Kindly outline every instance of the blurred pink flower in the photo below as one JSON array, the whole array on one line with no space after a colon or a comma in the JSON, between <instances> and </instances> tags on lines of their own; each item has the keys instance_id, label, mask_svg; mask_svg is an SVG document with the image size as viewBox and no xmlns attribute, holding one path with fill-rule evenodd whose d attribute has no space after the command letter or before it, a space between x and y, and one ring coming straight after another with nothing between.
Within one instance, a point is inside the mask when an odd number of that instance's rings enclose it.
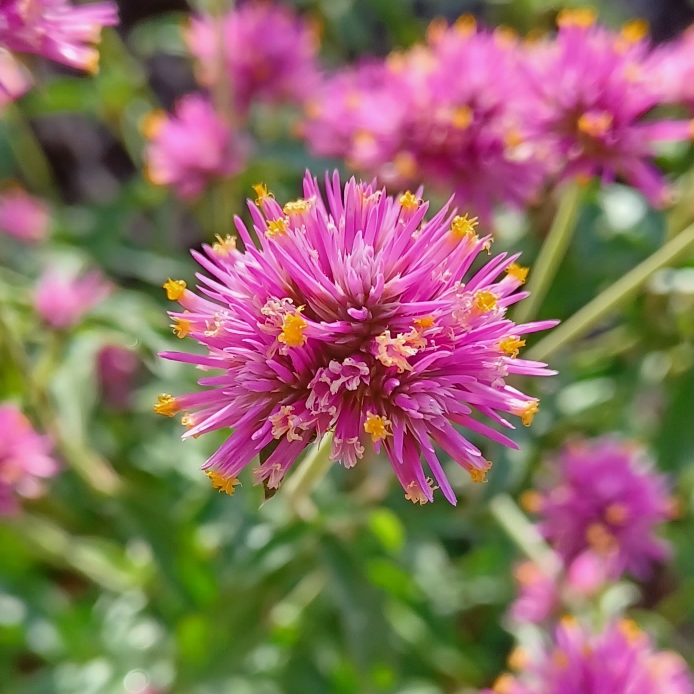
<instances>
[{"instance_id":1,"label":"blurred pink flower","mask_svg":"<svg viewBox=\"0 0 694 694\"><path fill-rule=\"evenodd\" d=\"M690 111L694 111L694 27L690 27L680 38L656 48L646 63L646 78L649 84L649 88L661 94L663 101L670 104L681 104L687 106Z\"/></svg>"},{"instance_id":2,"label":"blurred pink flower","mask_svg":"<svg viewBox=\"0 0 694 694\"><path fill-rule=\"evenodd\" d=\"M629 23L620 35L595 26L595 10L566 10L559 15L559 31L556 40L543 42L526 49L524 62L527 81L534 101L531 138L544 143L543 150L551 154L558 176L588 178L599 176L605 184L619 178L641 191L653 205L660 206L667 203L671 197L662 175L653 163L655 142L667 140L689 140L692 131L689 121L649 120L646 115L663 100L660 90L654 86L647 67L648 50L645 26L638 22Z\"/></svg>"},{"instance_id":3,"label":"blurred pink flower","mask_svg":"<svg viewBox=\"0 0 694 694\"><path fill-rule=\"evenodd\" d=\"M102 27L116 25L118 21L117 5L113 2L99 2L83 5L73 6L66 0L4 0L0 5L0 44L14 51L38 54L55 61L92 73L98 71L99 52L91 45L99 42Z\"/></svg>"},{"instance_id":4,"label":"blurred pink flower","mask_svg":"<svg viewBox=\"0 0 694 694\"><path fill-rule=\"evenodd\" d=\"M200 381L206 390L182 396L161 395L155 410L166 416L185 410L186 438L221 429L234 431L204 466L213 475L232 481L264 448L270 455L253 473L274 489L309 442L334 430L330 459L353 468L369 446L378 452L383 445L409 501L422 504L432 500L436 483L449 503L457 500L434 449L435 442L479 483L492 465L464 434L469 430L514 448L516 443L471 415L477 411L502 426L513 427L502 414L510 413L529 426L539 403L506 383L508 375L545 376L551 374L545 364L518 358L524 335L552 327L553 321L516 325L507 317L508 308L527 296L520 288L528 271L503 253L471 269L490 241L475 234L475 221L458 215L446 205L428 221L424 220L429 204L411 191L395 199L373 185L326 176L326 202L310 173L304 178L304 198L281 206L259 185L257 205L248 203L259 248L239 217L235 223L246 252L237 251L233 237L192 254L211 277L199 274L201 296L187 289L185 282L169 280L165 285L169 299L179 301L185 311L172 313L178 337L192 336L208 354L167 352L163 357L221 371ZM421 458L425 460L434 479L426 477Z\"/></svg>"},{"instance_id":5,"label":"blurred pink flower","mask_svg":"<svg viewBox=\"0 0 694 694\"><path fill-rule=\"evenodd\" d=\"M31 79L30 74L26 68L8 51L0 48L0 110L5 106L22 96L31 87Z\"/></svg>"},{"instance_id":6,"label":"blurred pink flower","mask_svg":"<svg viewBox=\"0 0 694 694\"><path fill-rule=\"evenodd\" d=\"M560 605L559 591L556 582L541 571L539 567L532 562L524 562L516 567L514 574L519 590L519 595L511 606L510 613L513 619L518 622L540 623L545 621L557 611Z\"/></svg>"},{"instance_id":7,"label":"blurred pink flower","mask_svg":"<svg viewBox=\"0 0 694 694\"><path fill-rule=\"evenodd\" d=\"M191 198L200 194L211 177L233 175L241 171L245 164L245 144L239 134L217 115L211 103L201 95L193 94L182 98L177 105L175 115L171 116L159 111L150 114L144 122L143 131L150 141L146 150L146 175L153 184L173 186L182 198Z\"/></svg>"},{"instance_id":8,"label":"blurred pink flower","mask_svg":"<svg viewBox=\"0 0 694 694\"><path fill-rule=\"evenodd\" d=\"M30 242L40 241L45 239L51 227L51 216L47 205L41 200L30 195L20 188L12 188L0 194L0 231L23 241Z\"/></svg>"},{"instance_id":9,"label":"blurred pink flower","mask_svg":"<svg viewBox=\"0 0 694 694\"><path fill-rule=\"evenodd\" d=\"M644 453L632 443L605 437L589 441L579 441L566 446L557 460L558 480L553 488L540 493L535 505L541 519L540 528L546 538L568 565L590 548L604 559L610 578L618 578L625 570L640 578L648 577L652 562L664 559L668 553L668 545L654 534L656 527L669 518L672 506L665 477L656 473Z\"/></svg>"},{"instance_id":10,"label":"blurred pink flower","mask_svg":"<svg viewBox=\"0 0 694 694\"><path fill-rule=\"evenodd\" d=\"M102 400L115 409L122 410L128 409L134 382L134 378L140 366L140 361L135 351L115 345L109 345L101 349L97 357L97 368L100 385Z\"/></svg>"},{"instance_id":11,"label":"blurred pink flower","mask_svg":"<svg viewBox=\"0 0 694 694\"><path fill-rule=\"evenodd\" d=\"M39 497L43 490L41 480L55 475L59 469L59 465L50 455L52 445L49 439L36 433L27 419L15 405L4 404L0 406L0 515L11 515L19 511L17 495L29 498Z\"/></svg>"},{"instance_id":12,"label":"blurred pink flower","mask_svg":"<svg viewBox=\"0 0 694 694\"><path fill-rule=\"evenodd\" d=\"M259 101L272 103L285 102L301 103L309 97L319 82L316 58L318 39L314 28L295 15L288 6L272 2L247 2L227 14L219 28L216 19L210 16L201 16L193 19L186 37L191 51L199 61L199 80L208 87L222 79L229 80L236 110L240 114L246 114L252 102ZM222 51L227 74L219 75L219 55Z\"/></svg>"},{"instance_id":13,"label":"blurred pink flower","mask_svg":"<svg viewBox=\"0 0 694 694\"><path fill-rule=\"evenodd\" d=\"M98 270L94 270L82 276L63 276L54 269L49 269L41 277L37 283L34 300L36 310L44 321L55 329L65 329L76 325L89 310L106 298L111 291L111 285L106 281Z\"/></svg>"},{"instance_id":14,"label":"blurred pink flower","mask_svg":"<svg viewBox=\"0 0 694 694\"><path fill-rule=\"evenodd\" d=\"M521 667L518 676L502 675L491 690L486 690L481 694L693 694L694 680L683 658L671 651L655 651L649 638L631 619L609 624L600 634L592 635L571 617L562 620L551 643L541 652L535 655L523 651L512 659Z\"/></svg>"}]
</instances>

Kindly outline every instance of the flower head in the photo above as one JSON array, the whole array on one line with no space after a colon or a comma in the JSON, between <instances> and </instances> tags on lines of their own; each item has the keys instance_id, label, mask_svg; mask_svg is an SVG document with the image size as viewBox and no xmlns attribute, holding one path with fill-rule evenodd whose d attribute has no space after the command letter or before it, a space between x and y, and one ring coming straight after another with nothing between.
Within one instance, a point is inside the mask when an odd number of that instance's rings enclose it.
<instances>
[{"instance_id":1,"label":"flower head","mask_svg":"<svg viewBox=\"0 0 694 694\"><path fill-rule=\"evenodd\" d=\"M655 651L649 638L632 620L624 620L610 624L597 635L592 635L573 618L562 619L551 644L533 658L528 654L516 659L520 668L519 676L502 675L492 689L482 694L605 694L693 694L694 681L684 660L672 651Z\"/></svg>"},{"instance_id":2,"label":"flower head","mask_svg":"<svg viewBox=\"0 0 694 694\"><path fill-rule=\"evenodd\" d=\"M177 105L175 115L171 116L158 111L151 114L144 120L143 131L149 141L146 151L146 174L150 181L156 184L173 186L182 198L192 198L200 194L209 180L217 176L234 175L244 167L246 145L237 133L217 115L211 103L199 94L184 97Z\"/></svg>"},{"instance_id":3,"label":"flower head","mask_svg":"<svg viewBox=\"0 0 694 694\"><path fill-rule=\"evenodd\" d=\"M568 565L589 549L604 558L611 576L616 578L626 570L638 577L648 576L651 562L664 559L667 554L667 545L654 534L655 527L668 518L671 505L665 478L653 471L643 453L632 444L611 437L569 444L562 452L558 461L558 481L553 488L540 494L536 506L541 519L540 530Z\"/></svg>"},{"instance_id":4,"label":"flower head","mask_svg":"<svg viewBox=\"0 0 694 694\"><path fill-rule=\"evenodd\" d=\"M12 188L0 194L0 231L26 242L34 242L43 240L47 235L51 225L51 217L47 205L40 200L30 195L20 188Z\"/></svg>"},{"instance_id":5,"label":"flower head","mask_svg":"<svg viewBox=\"0 0 694 694\"><path fill-rule=\"evenodd\" d=\"M0 406L0 515L11 515L19 510L17 495L29 498L40 496L42 489L41 480L55 475L59 469L59 465L50 455L52 445L48 438L36 433L27 419L14 405L4 404Z\"/></svg>"},{"instance_id":6,"label":"flower head","mask_svg":"<svg viewBox=\"0 0 694 694\"><path fill-rule=\"evenodd\" d=\"M284 101L302 103L318 84L318 70L315 62L318 45L315 29L299 18L286 6L269 2L244 4L228 13L218 27L216 19L210 16L201 16L193 19L186 36L190 50L199 61L199 80L206 85L211 85L220 80L229 80L233 87L234 105L238 113L245 114L253 101L276 103ZM226 74L219 75L219 51L224 53Z\"/></svg>"},{"instance_id":7,"label":"flower head","mask_svg":"<svg viewBox=\"0 0 694 694\"><path fill-rule=\"evenodd\" d=\"M37 284L34 299L35 308L43 320L52 327L58 329L64 329L69 328L79 323L83 315L108 296L111 291L111 286L103 277L100 272L95 270L81 276L66 276L61 274L54 269L49 269L42 275Z\"/></svg>"},{"instance_id":8,"label":"flower head","mask_svg":"<svg viewBox=\"0 0 694 694\"><path fill-rule=\"evenodd\" d=\"M533 105L528 123L531 137L541 143L551 160L550 165L559 176L600 177L607 182L620 178L641 191L655 205L663 205L669 198L663 178L652 162L655 152L653 143L663 140L687 140L690 136L690 123L646 119L647 114L662 101L661 88L655 84L647 69L648 47L643 23L630 23L619 35L594 25L595 11L568 11L560 15L558 35L555 42L544 42L527 48L524 65Z\"/></svg>"},{"instance_id":9,"label":"flower head","mask_svg":"<svg viewBox=\"0 0 694 694\"><path fill-rule=\"evenodd\" d=\"M14 51L38 54L55 61L82 70L95 73L98 69L99 53L92 45L98 43L102 27L116 25L118 21L117 5L112 2L98 2L74 7L66 0L5 0L0 5L0 44Z\"/></svg>"},{"instance_id":10,"label":"flower head","mask_svg":"<svg viewBox=\"0 0 694 694\"><path fill-rule=\"evenodd\" d=\"M201 380L204 392L175 396L162 414L186 411L191 428L184 436L194 436L218 429L232 429L230 437L204 466L233 478L261 451L268 450L267 458L254 475L274 488L308 443L330 431L334 433L331 458L350 467L363 457L366 445L385 450L409 499L432 501L433 491L420 461L423 456L435 482L449 501L455 504L455 496L433 447L435 443L473 475L490 467L480 451L454 425L478 432L506 445L515 445L507 438L472 416L475 410L502 426L512 427L502 413L520 414L534 401L505 383L508 374L547 375L546 365L510 356L498 346L507 335L522 335L553 326L553 321L516 326L506 315L507 308L524 297L517 279L503 271L517 259L500 254L464 280L475 258L485 248L485 239L456 240L449 231L454 214L447 206L426 222L427 202L408 207L370 185L350 180L342 190L338 176L326 179L327 203L323 201L316 180L306 175L303 198L313 202L302 214L289 215L283 235L268 233L272 222L284 217L283 208L267 194L259 198L259 207L249 202L259 249L238 217L235 222L246 251L221 256L209 247L194 256L211 276L201 278L203 297L185 288L178 301L185 311L171 315L189 321L189 335L207 348L207 355L166 353L162 356L220 371ZM481 291L493 294L496 301L478 307L474 301Z\"/></svg>"}]
</instances>

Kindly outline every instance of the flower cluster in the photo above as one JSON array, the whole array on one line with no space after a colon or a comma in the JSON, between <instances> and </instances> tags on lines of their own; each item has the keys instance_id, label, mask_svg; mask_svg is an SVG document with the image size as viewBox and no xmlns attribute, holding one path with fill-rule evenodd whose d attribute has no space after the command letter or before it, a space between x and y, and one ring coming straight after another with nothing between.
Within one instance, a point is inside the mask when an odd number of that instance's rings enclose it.
<instances>
[{"instance_id":1,"label":"flower cluster","mask_svg":"<svg viewBox=\"0 0 694 694\"><path fill-rule=\"evenodd\" d=\"M654 534L655 527L670 518L672 507L666 479L653 471L651 463L642 451L632 443L608 437L589 441L578 441L567 445L559 457L556 468L558 478L555 485L546 491L532 492L524 497L527 508L539 514L541 532L568 566L588 552L602 557L610 576L617 579L626 571L640 578L649 576L651 562L665 559L668 545Z\"/></svg>"},{"instance_id":2,"label":"flower cluster","mask_svg":"<svg viewBox=\"0 0 694 694\"><path fill-rule=\"evenodd\" d=\"M300 19L286 6L270 2L248 2L229 12L220 22L212 16L201 16L193 19L186 36L189 47L199 64L198 77L201 84L209 87L225 79L229 82L236 114L245 115L253 101L273 103L282 102L302 103L314 90L319 79L316 61L318 38L315 29Z\"/></svg>"},{"instance_id":3,"label":"flower cluster","mask_svg":"<svg viewBox=\"0 0 694 694\"><path fill-rule=\"evenodd\" d=\"M491 689L482 694L693 694L694 681L684 660L672 651L655 651L649 637L631 620L623 620L610 624L598 635L593 635L571 617L562 620L551 643L539 653L515 652L511 658L512 664L520 670L518 676L502 675Z\"/></svg>"},{"instance_id":4,"label":"flower cluster","mask_svg":"<svg viewBox=\"0 0 694 694\"><path fill-rule=\"evenodd\" d=\"M36 242L44 240L48 234L52 223L50 212L46 204L41 200L30 195L19 187L13 187L0 194L0 231L25 242Z\"/></svg>"},{"instance_id":5,"label":"flower cluster","mask_svg":"<svg viewBox=\"0 0 694 694\"><path fill-rule=\"evenodd\" d=\"M66 0L5 0L0 6L0 45L12 51L38 54L60 63L91 72L98 71L99 54L92 44L96 44L99 40L102 27L115 25L118 21L117 7L114 2L99 2L75 7Z\"/></svg>"},{"instance_id":6,"label":"flower cluster","mask_svg":"<svg viewBox=\"0 0 694 694\"><path fill-rule=\"evenodd\" d=\"M143 124L143 132L149 140L145 154L147 178L155 185L172 185L182 198L191 198L200 194L210 178L238 173L244 167L246 146L241 136L220 118L209 101L201 95L193 94L182 98L177 105L175 115L171 116L162 111L156 111L148 115Z\"/></svg>"},{"instance_id":7,"label":"flower cluster","mask_svg":"<svg viewBox=\"0 0 694 694\"><path fill-rule=\"evenodd\" d=\"M688 140L692 131L689 121L650 120L647 116L662 99L662 90L654 81L644 22L631 22L618 34L596 26L594 10L562 11L556 38L521 42L509 30L481 31L471 17L463 16L451 27L438 21L430 26L426 44L389 57L384 63L369 63L328 78L308 105L304 131L311 149L320 156L343 156L352 168L379 176L400 186L424 179L456 192L457 200L487 218L495 202L529 205L545 185L569 177L589 178L597 175L607 182L619 178L640 189L655 206L667 203L668 195L663 179L652 163L656 140Z\"/></svg>"},{"instance_id":8,"label":"flower cluster","mask_svg":"<svg viewBox=\"0 0 694 694\"><path fill-rule=\"evenodd\" d=\"M11 515L19 511L17 495L28 498L35 498L42 493L42 479L54 476L59 470L58 464L50 455L52 444L48 439L36 433L24 415L14 405L4 404L0 406L0 515Z\"/></svg>"},{"instance_id":9,"label":"flower cluster","mask_svg":"<svg viewBox=\"0 0 694 694\"><path fill-rule=\"evenodd\" d=\"M436 484L452 504L456 500L434 448L435 443L480 483L491 465L454 424L514 447L509 438L472 416L476 411L501 426L513 428L504 415L515 415L529 426L539 403L506 383L508 375L542 376L550 373L544 364L517 358L526 334L554 326L553 321L516 325L507 316L507 309L527 295L519 291L528 271L516 264L517 256L498 255L464 278L491 240L476 235L474 220L459 216L447 205L426 222L427 203L410 191L394 199L372 185L350 180L342 190L338 175L326 178L327 205L322 198L316 180L306 175L303 198L280 206L262 186L257 186L258 200L249 206L260 248L239 218L235 223L246 252L240 252L231 236L193 255L210 276L200 276L202 297L190 291L182 280L165 284L168 297L179 302L184 310L172 313L178 337L191 336L208 350L206 355L168 352L163 357L221 371L200 381L207 390L189 395L161 396L155 411L170 416L185 410L186 438L222 428L234 432L204 467L232 480L262 450L268 457L255 471L255 478L274 488L309 442L333 431L331 459L351 468L364 456L367 444L386 452L409 501L431 502ZM423 456L433 478L428 478L419 459Z\"/></svg>"}]
</instances>

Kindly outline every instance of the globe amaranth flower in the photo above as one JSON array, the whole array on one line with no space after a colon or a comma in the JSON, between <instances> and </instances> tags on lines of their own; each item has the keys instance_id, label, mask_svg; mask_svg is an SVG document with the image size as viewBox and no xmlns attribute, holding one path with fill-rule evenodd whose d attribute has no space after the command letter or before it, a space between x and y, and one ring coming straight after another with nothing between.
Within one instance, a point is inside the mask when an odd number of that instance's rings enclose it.
<instances>
[{"instance_id":1,"label":"globe amaranth flower","mask_svg":"<svg viewBox=\"0 0 694 694\"><path fill-rule=\"evenodd\" d=\"M43 201L30 195L20 188L16 187L0 193L0 231L25 242L36 242L45 239L50 229L52 221L49 209Z\"/></svg>"},{"instance_id":2,"label":"globe amaranth flower","mask_svg":"<svg viewBox=\"0 0 694 694\"><path fill-rule=\"evenodd\" d=\"M0 515L11 515L19 511L17 495L28 498L35 498L42 493L42 480L53 476L59 471L59 464L50 456L52 445L49 439L38 434L18 408L6 403L0 406Z\"/></svg>"},{"instance_id":3,"label":"globe amaranth flower","mask_svg":"<svg viewBox=\"0 0 694 694\"><path fill-rule=\"evenodd\" d=\"M219 116L210 102L201 95L187 95L178 102L173 117L162 111L156 111L148 115L143 124L143 132L149 140L145 153L147 178L154 184L172 186L182 198L193 198L200 194L212 177L234 175L243 169L245 161L245 144L236 131Z\"/></svg>"},{"instance_id":4,"label":"globe amaranth flower","mask_svg":"<svg viewBox=\"0 0 694 694\"><path fill-rule=\"evenodd\" d=\"M655 651L649 637L630 619L609 624L599 635L592 635L571 617L562 620L551 643L541 652L535 655L523 652L512 657L512 665L519 665L520 673L516 676L502 675L491 689L482 694L693 694L694 681L684 660L676 653L669 651Z\"/></svg>"},{"instance_id":5,"label":"globe amaranth flower","mask_svg":"<svg viewBox=\"0 0 694 694\"><path fill-rule=\"evenodd\" d=\"M102 27L116 25L118 21L117 5L112 2L98 2L84 5L74 6L65 0L4 0L0 5L0 44L13 51L34 53L75 68L93 73L98 70L99 52L92 46L99 41Z\"/></svg>"},{"instance_id":6,"label":"globe amaranth flower","mask_svg":"<svg viewBox=\"0 0 694 694\"><path fill-rule=\"evenodd\" d=\"M315 154L330 154L330 130L339 143L352 131L346 160L352 168L374 174L397 185L407 185L417 180L427 180L445 189L455 191L456 201L487 220L495 202L523 205L533 198L543 180L544 166L525 139L525 93L516 44L506 33L479 31L472 18L462 16L452 28L438 22L430 27L427 45L389 56L379 75L373 65L350 79L340 75L329 80L316 105L309 104L305 134Z\"/></svg>"},{"instance_id":7,"label":"globe amaranth flower","mask_svg":"<svg viewBox=\"0 0 694 694\"><path fill-rule=\"evenodd\" d=\"M203 85L211 86L221 80L229 80L236 113L246 114L253 101L272 103L284 102L301 103L308 98L319 83L319 75L316 63L318 40L316 29L295 15L288 6L270 2L250 2L241 5L219 20L211 16L200 16L193 19L186 35L188 46L199 62L198 78ZM222 66L226 74L219 74Z\"/></svg>"},{"instance_id":8,"label":"globe amaranth flower","mask_svg":"<svg viewBox=\"0 0 694 694\"><path fill-rule=\"evenodd\" d=\"M476 412L508 428L507 413L518 417L528 426L538 408L537 402L504 382L508 374L547 375L546 365L517 358L526 334L553 326L551 321L516 326L506 315L508 308L527 295L518 291L528 271L501 253L462 281L481 251L488 248L489 240L477 238L472 220L454 214L447 205L427 222L424 218L429 205L410 191L395 199L369 184L348 181L343 192L338 176L326 177L327 205L322 198L316 181L306 174L303 198L280 206L260 185L257 206L249 203L259 247L238 217L235 224L246 251L240 253L231 237L193 255L210 276L200 276L202 297L187 289L183 280L166 282L167 297L178 301L184 310L172 314L178 337L191 336L208 350L205 355L169 352L161 356L219 372L199 381L207 390L187 395L161 397L154 410L168 416L185 411L186 438L222 428L234 431L204 467L231 480L262 450L269 456L255 471L255 478L274 488L310 441L334 431L330 458L352 468L364 455L367 446L386 452L408 499L414 502L432 501L435 483L452 504L456 499L433 446L437 445L481 483L491 464L454 424L514 447L508 438L472 416ZM423 456L434 480L428 478L419 459Z\"/></svg>"},{"instance_id":9,"label":"globe amaranth flower","mask_svg":"<svg viewBox=\"0 0 694 694\"><path fill-rule=\"evenodd\" d=\"M553 153L555 173L560 177L601 178L605 184L619 178L641 191L654 206L668 203L671 197L662 175L653 163L655 142L669 140L687 140L691 135L690 122L646 119L647 114L663 100L658 89L654 88L645 64L648 55L645 22L631 22L619 35L594 25L596 16L594 10L566 10L559 15L559 29L556 40L531 47L526 51L525 70L528 85L535 104L529 124L531 139L544 143L543 151Z\"/></svg>"},{"instance_id":10,"label":"globe amaranth flower","mask_svg":"<svg viewBox=\"0 0 694 694\"><path fill-rule=\"evenodd\" d=\"M639 578L648 577L652 562L664 559L667 555L668 545L655 535L656 526L671 517L672 505L665 477L654 472L651 464L643 452L632 443L613 438L606 438L570 443L561 453L558 460L556 486L527 496L525 504L540 515L540 530L568 565L589 550L603 557L610 577L616 578L626 571Z\"/></svg>"},{"instance_id":11,"label":"globe amaranth flower","mask_svg":"<svg viewBox=\"0 0 694 694\"><path fill-rule=\"evenodd\" d=\"M57 329L67 329L77 324L86 313L108 296L111 291L111 286L96 269L81 276L71 275L65 275L52 268L43 273L37 284L34 299L35 309L43 320L51 327Z\"/></svg>"}]
</instances>

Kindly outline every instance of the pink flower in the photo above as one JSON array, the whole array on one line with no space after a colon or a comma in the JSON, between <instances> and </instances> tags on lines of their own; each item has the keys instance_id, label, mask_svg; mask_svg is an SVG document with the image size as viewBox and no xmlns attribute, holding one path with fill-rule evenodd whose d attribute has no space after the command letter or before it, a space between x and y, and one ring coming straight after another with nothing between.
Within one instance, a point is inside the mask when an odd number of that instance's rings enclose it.
<instances>
[{"instance_id":1,"label":"pink flower","mask_svg":"<svg viewBox=\"0 0 694 694\"><path fill-rule=\"evenodd\" d=\"M312 93L320 80L315 60L319 42L314 29L295 15L289 7L271 2L248 2L228 13L218 29L216 19L210 16L201 16L192 20L187 36L188 46L200 63L199 78L202 84L210 86L223 79L229 80L236 110L241 114L246 114L252 102L259 101L272 103L283 102L301 103ZM223 51L225 74L219 74L219 51Z\"/></svg>"},{"instance_id":2,"label":"pink flower","mask_svg":"<svg viewBox=\"0 0 694 694\"><path fill-rule=\"evenodd\" d=\"M140 365L140 361L135 351L115 345L109 345L101 349L97 357L97 368L102 398L106 403L115 409L120 410L128 409L134 384L134 380Z\"/></svg>"},{"instance_id":3,"label":"pink flower","mask_svg":"<svg viewBox=\"0 0 694 694\"><path fill-rule=\"evenodd\" d=\"M173 314L178 336L190 335L207 349L207 355L167 352L161 356L220 371L199 381L207 390L183 396L161 396L155 411L171 416L184 409L190 437L223 428L234 432L204 467L231 480L263 449L269 456L255 471L256 479L276 488L287 470L312 440L334 431L331 459L352 468L363 456L367 445L378 451L383 447L409 500L420 503L432 501L435 483L452 504L456 500L434 448L434 443L471 474L473 481L482 482L491 464L454 424L515 448L511 440L471 415L475 412L502 426L512 428L504 414L519 416L527 426L538 408L537 401L505 383L509 374L550 375L544 364L517 358L526 334L554 326L552 321L515 326L506 310L527 295L518 291L528 271L515 264L516 256L499 255L470 272L473 263L491 242L475 235L475 221L455 215L446 204L429 222L424 220L429 205L411 191L395 199L371 185L349 181L343 191L338 176L326 177L327 203L322 198L316 181L308 173L304 181L304 198L281 206L260 185L258 202L249 206L260 248L239 218L235 223L246 252L239 252L232 237L193 255L211 277L200 276L202 297L186 289L184 281L167 281L168 298L179 301L185 311ZM428 479L420 459L423 455L434 480Z\"/></svg>"},{"instance_id":4,"label":"pink flower","mask_svg":"<svg viewBox=\"0 0 694 694\"><path fill-rule=\"evenodd\" d=\"M690 111L694 111L694 27L690 27L679 39L656 48L646 63L646 77L649 82L649 88L658 92L665 103L686 105Z\"/></svg>"},{"instance_id":5,"label":"pink flower","mask_svg":"<svg viewBox=\"0 0 694 694\"><path fill-rule=\"evenodd\" d=\"M519 676L502 675L491 690L487 690L482 694L693 694L694 681L684 660L676 653L669 651L655 651L649 637L630 619L608 625L599 635L592 635L572 618L565 618L561 623L551 644L536 656L522 652L522 657L513 658L522 665Z\"/></svg>"},{"instance_id":6,"label":"pink flower","mask_svg":"<svg viewBox=\"0 0 694 694\"><path fill-rule=\"evenodd\" d=\"M525 66L531 94L535 102L532 138L543 143L543 151L553 153L555 168L559 176L600 177L605 183L620 178L641 191L653 205L664 205L670 198L663 177L653 163L654 143L664 140L687 140L691 134L691 123L646 119L647 114L662 101L659 89L655 88L644 63L648 56L644 30L638 22L627 25L620 36L594 25L594 10L566 10L560 14L558 35L555 41L531 47L526 54Z\"/></svg>"},{"instance_id":7,"label":"pink flower","mask_svg":"<svg viewBox=\"0 0 694 694\"><path fill-rule=\"evenodd\" d=\"M84 314L107 297L111 290L111 285L104 280L100 272L96 270L90 272L80 277L74 276L64 277L54 269L50 269L42 275L37 284L34 300L35 308L43 320L52 327L56 329L67 329L79 323Z\"/></svg>"},{"instance_id":8,"label":"pink flower","mask_svg":"<svg viewBox=\"0 0 694 694\"><path fill-rule=\"evenodd\" d=\"M559 591L556 581L546 575L533 562L523 562L514 570L514 576L519 588L519 595L511 607L510 614L515 621L523 623L542 623L556 612L560 604Z\"/></svg>"},{"instance_id":9,"label":"pink flower","mask_svg":"<svg viewBox=\"0 0 694 694\"><path fill-rule=\"evenodd\" d=\"M31 87L31 78L27 69L8 51L0 48L0 109L22 96Z\"/></svg>"},{"instance_id":10,"label":"pink flower","mask_svg":"<svg viewBox=\"0 0 694 694\"><path fill-rule=\"evenodd\" d=\"M48 234L51 224L51 217L48 207L43 201L30 195L20 188L13 188L0 194L0 231L23 241L32 242L44 240Z\"/></svg>"},{"instance_id":11,"label":"pink flower","mask_svg":"<svg viewBox=\"0 0 694 694\"><path fill-rule=\"evenodd\" d=\"M27 419L14 405L4 404L0 406L0 515L12 515L19 511L17 495L29 498L39 497L42 492L41 480L55 475L59 469L59 465L50 455L52 445L48 438L36 433Z\"/></svg>"},{"instance_id":12,"label":"pink flower","mask_svg":"<svg viewBox=\"0 0 694 694\"><path fill-rule=\"evenodd\" d=\"M210 178L218 176L231 176L244 169L245 147L238 134L217 115L212 105L201 95L193 94L185 97L178 102L174 116L169 116L162 112L156 111L145 120L144 133L150 140L145 153L148 178L155 184L173 186L182 198L193 198L201 193Z\"/></svg>"},{"instance_id":13,"label":"pink flower","mask_svg":"<svg viewBox=\"0 0 694 694\"><path fill-rule=\"evenodd\" d=\"M74 6L65 0L4 0L0 5L0 44L14 51L38 54L55 61L92 73L98 71L99 53L92 45L98 43L102 27L116 25L118 21L117 6L112 2L103 2Z\"/></svg>"},{"instance_id":14,"label":"pink flower","mask_svg":"<svg viewBox=\"0 0 694 694\"><path fill-rule=\"evenodd\" d=\"M607 437L568 445L557 460L558 479L554 487L541 493L536 506L541 519L540 530L568 565L589 549L604 558L610 576L617 579L625 570L640 578L650 575L650 564L667 556L667 544L655 535L655 527L668 519L671 507L666 478L654 472L652 464L643 453L631 443Z\"/></svg>"}]
</instances>

